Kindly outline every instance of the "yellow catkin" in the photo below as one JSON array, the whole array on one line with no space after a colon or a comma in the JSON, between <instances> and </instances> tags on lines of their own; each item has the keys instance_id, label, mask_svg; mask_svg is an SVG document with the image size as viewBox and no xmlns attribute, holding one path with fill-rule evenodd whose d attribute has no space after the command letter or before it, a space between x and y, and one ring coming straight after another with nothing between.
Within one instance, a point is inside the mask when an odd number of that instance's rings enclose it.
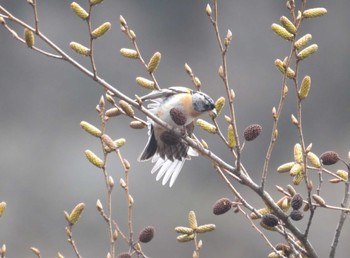
<instances>
[{"instance_id":1,"label":"yellow catkin","mask_svg":"<svg viewBox=\"0 0 350 258\"><path fill-rule=\"evenodd\" d=\"M136 50L125 48L121 48L120 51L121 55L128 58L134 59L138 59L139 57L139 56Z\"/></svg>"},{"instance_id":2,"label":"yellow catkin","mask_svg":"<svg viewBox=\"0 0 350 258\"><path fill-rule=\"evenodd\" d=\"M189 235L185 234L178 236L177 239L179 242L188 242L194 240L194 234Z\"/></svg>"},{"instance_id":3,"label":"yellow catkin","mask_svg":"<svg viewBox=\"0 0 350 258\"><path fill-rule=\"evenodd\" d=\"M294 43L295 48L300 49L306 46L311 39L312 39L312 35L311 34L307 34L305 35L299 39Z\"/></svg>"},{"instance_id":4,"label":"yellow catkin","mask_svg":"<svg viewBox=\"0 0 350 258\"><path fill-rule=\"evenodd\" d=\"M280 19L280 21L285 29L290 33L295 34L297 30L295 26L287 17L283 16Z\"/></svg>"},{"instance_id":5,"label":"yellow catkin","mask_svg":"<svg viewBox=\"0 0 350 258\"><path fill-rule=\"evenodd\" d=\"M207 132L213 134L217 133L217 129L216 126L209 123L204 120L200 119L197 119L196 124L198 126Z\"/></svg>"},{"instance_id":6,"label":"yellow catkin","mask_svg":"<svg viewBox=\"0 0 350 258\"><path fill-rule=\"evenodd\" d=\"M300 51L297 55L298 59L301 60L302 60L310 56L318 50L318 46L317 44L313 44Z\"/></svg>"},{"instance_id":7,"label":"yellow catkin","mask_svg":"<svg viewBox=\"0 0 350 258\"><path fill-rule=\"evenodd\" d=\"M215 224L204 224L206 225L201 225L197 227L196 232L199 233L204 233L212 231L216 228Z\"/></svg>"},{"instance_id":8,"label":"yellow catkin","mask_svg":"<svg viewBox=\"0 0 350 258\"><path fill-rule=\"evenodd\" d=\"M277 168L277 172L281 173L288 172L289 172L295 163L296 162L289 162L281 165Z\"/></svg>"},{"instance_id":9,"label":"yellow catkin","mask_svg":"<svg viewBox=\"0 0 350 258\"><path fill-rule=\"evenodd\" d=\"M189 234L193 234L194 230L193 229L188 227L184 227L180 226L181 227L176 227L175 230L177 233L186 234L191 235Z\"/></svg>"},{"instance_id":10,"label":"yellow catkin","mask_svg":"<svg viewBox=\"0 0 350 258\"><path fill-rule=\"evenodd\" d=\"M337 170L336 172L336 176L337 175L346 181L348 180L348 172L344 170Z\"/></svg>"},{"instance_id":11,"label":"yellow catkin","mask_svg":"<svg viewBox=\"0 0 350 258\"><path fill-rule=\"evenodd\" d=\"M307 154L307 158L310 162L315 168L320 168L321 166L320 160L319 159L317 155L312 152L308 152Z\"/></svg>"},{"instance_id":12,"label":"yellow catkin","mask_svg":"<svg viewBox=\"0 0 350 258\"><path fill-rule=\"evenodd\" d=\"M303 169L303 166L301 164L297 163L295 163L290 170L290 172L289 170L291 176L295 176L302 173Z\"/></svg>"},{"instance_id":13,"label":"yellow catkin","mask_svg":"<svg viewBox=\"0 0 350 258\"><path fill-rule=\"evenodd\" d=\"M7 204L5 203L7 202L0 202L0 217L3 215L6 209Z\"/></svg>"},{"instance_id":14,"label":"yellow catkin","mask_svg":"<svg viewBox=\"0 0 350 258\"><path fill-rule=\"evenodd\" d=\"M89 15L78 3L74 2L72 2L70 6L74 13L79 17L84 20L86 20L89 16Z\"/></svg>"},{"instance_id":15,"label":"yellow catkin","mask_svg":"<svg viewBox=\"0 0 350 258\"><path fill-rule=\"evenodd\" d=\"M275 23L271 25L272 30L279 36L284 39L288 40L292 40L294 36L292 33L288 32L285 28L278 24Z\"/></svg>"},{"instance_id":16,"label":"yellow catkin","mask_svg":"<svg viewBox=\"0 0 350 258\"><path fill-rule=\"evenodd\" d=\"M308 18L313 18L325 15L326 13L327 15L327 10L324 8L310 8L312 9L308 9L303 12L303 17Z\"/></svg>"},{"instance_id":17,"label":"yellow catkin","mask_svg":"<svg viewBox=\"0 0 350 258\"><path fill-rule=\"evenodd\" d=\"M96 5L101 3L102 2L104 1L102 0L90 0L90 4L92 5Z\"/></svg>"},{"instance_id":18,"label":"yellow catkin","mask_svg":"<svg viewBox=\"0 0 350 258\"><path fill-rule=\"evenodd\" d=\"M190 227L195 230L195 228L196 230L198 226L195 213L194 211L190 211L188 215L188 222Z\"/></svg>"},{"instance_id":19,"label":"yellow catkin","mask_svg":"<svg viewBox=\"0 0 350 258\"><path fill-rule=\"evenodd\" d=\"M75 207L72 211L69 216L69 220L70 224L74 225L79 219L85 207L85 204L83 203L79 203L79 204L75 206Z\"/></svg>"},{"instance_id":20,"label":"yellow catkin","mask_svg":"<svg viewBox=\"0 0 350 258\"><path fill-rule=\"evenodd\" d=\"M155 85L154 81L149 80L143 77L137 77L136 80L137 84L138 84L144 88L153 90Z\"/></svg>"},{"instance_id":21,"label":"yellow catkin","mask_svg":"<svg viewBox=\"0 0 350 258\"><path fill-rule=\"evenodd\" d=\"M30 30L26 28L24 30L24 35L25 41L28 47L31 48L34 46L35 42L34 33Z\"/></svg>"},{"instance_id":22,"label":"yellow catkin","mask_svg":"<svg viewBox=\"0 0 350 258\"><path fill-rule=\"evenodd\" d=\"M233 126L230 124L228 127L227 135L227 139L229 147L232 148L236 146L236 142Z\"/></svg>"},{"instance_id":23,"label":"yellow catkin","mask_svg":"<svg viewBox=\"0 0 350 258\"><path fill-rule=\"evenodd\" d=\"M88 56L90 55L90 49L84 46L79 43L75 42L71 42L70 44L70 48L76 52L77 53L81 55Z\"/></svg>"},{"instance_id":24,"label":"yellow catkin","mask_svg":"<svg viewBox=\"0 0 350 258\"><path fill-rule=\"evenodd\" d=\"M96 127L85 121L81 121L80 125L82 129L83 129L90 134L96 137L100 137L102 133L101 130Z\"/></svg>"},{"instance_id":25,"label":"yellow catkin","mask_svg":"<svg viewBox=\"0 0 350 258\"><path fill-rule=\"evenodd\" d=\"M90 150L86 150L85 153L86 158L94 165L99 168L102 168L104 164L102 160L95 154Z\"/></svg>"},{"instance_id":26,"label":"yellow catkin","mask_svg":"<svg viewBox=\"0 0 350 258\"><path fill-rule=\"evenodd\" d=\"M96 38L95 39L100 37L104 35L111 27L111 23L109 22L105 22L93 31L92 32L91 34L92 38Z\"/></svg>"},{"instance_id":27,"label":"yellow catkin","mask_svg":"<svg viewBox=\"0 0 350 258\"><path fill-rule=\"evenodd\" d=\"M296 143L294 147L294 159L296 163L302 163L303 161L303 157L302 146L298 143Z\"/></svg>"},{"instance_id":28,"label":"yellow catkin","mask_svg":"<svg viewBox=\"0 0 350 258\"><path fill-rule=\"evenodd\" d=\"M225 104L225 98L223 97L221 97L217 99L215 103L215 109L218 115L222 112L221 111Z\"/></svg>"},{"instance_id":29,"label":"yellow catkin","mask_svg":"<svg viewBox=\"0 0 350 258\"><path fill-rule=\"evenodd\" d=\"M159 52L155 52L157 53L154 53L149 62L147 66L148 71L151 73L153 73L157 68L161 60L161 53Z\"/></svg>"}]
</instances>

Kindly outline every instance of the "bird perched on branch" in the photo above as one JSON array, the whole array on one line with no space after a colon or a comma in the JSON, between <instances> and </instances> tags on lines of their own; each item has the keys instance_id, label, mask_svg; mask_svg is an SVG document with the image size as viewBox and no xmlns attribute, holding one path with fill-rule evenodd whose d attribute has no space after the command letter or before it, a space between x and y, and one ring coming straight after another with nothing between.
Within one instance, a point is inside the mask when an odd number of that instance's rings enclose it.
<instances>
[{"instance_id":1,"label":"bird perched on branch","mask_svg":"<svg viewBox=\"0 0 350 258\"><path fill-rule=\"evenodd\" d=\"M158 171L156 179L157 181L163 177L162 184L164 185L170 180L169 187L173 185L181 170L186 160L190 159L191 156L196 156L199 154L185 143L181 136L187 135L191 137L194 127L194 119L203 114L209 111L215 112L215 105L213 99L203 92L196 91L183 87L171 87L167 89L157 90L141 98L144 101L150 101L148 108L151 112L165 122L172 126L174 130L169 130L149 119L148 118L149 137L148 141L144 149L139 158L139 161L146 161L151 159L155 164L151 172L152 174Z\"/></svg>"}]
</instances>

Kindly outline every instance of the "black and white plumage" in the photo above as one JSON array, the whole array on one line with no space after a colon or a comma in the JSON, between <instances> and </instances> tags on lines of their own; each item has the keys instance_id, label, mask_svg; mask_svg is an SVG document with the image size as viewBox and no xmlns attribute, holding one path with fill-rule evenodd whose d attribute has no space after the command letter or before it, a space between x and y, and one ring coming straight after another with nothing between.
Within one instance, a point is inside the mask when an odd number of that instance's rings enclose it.
<instances>
[{"instance_id":1,"label":"black and white plumage","mask_svg":"<svg viewBox=\"0 0 350 258\"><path fill-rule=\"evenodd\" d=\"M214 110L215 106L214 102L207 94L198 91L194 91L184 87L172 87L170 88L152 92L140 99L151 102L148 106L150 111L162 120L185 135L191 136L194 128L193 122L195 118L209 111ZM190 159L191 156L198 156L197 152L187 145L174 131L170 131L148 119L149 137L147 144L140 156L138 161L146 161L151 159L155 164L151 171L152 174L158 171L156 181L161 179L164 186L170 180L169 184L170 188L174 183L180 172L186 160Z\"/></svg>"}]
</instances>

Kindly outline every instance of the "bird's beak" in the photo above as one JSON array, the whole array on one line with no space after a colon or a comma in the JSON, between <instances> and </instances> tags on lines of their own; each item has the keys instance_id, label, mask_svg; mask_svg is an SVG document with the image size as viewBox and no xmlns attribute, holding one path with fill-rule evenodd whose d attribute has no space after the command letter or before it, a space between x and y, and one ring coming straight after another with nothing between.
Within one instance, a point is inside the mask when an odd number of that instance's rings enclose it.
<instances>
[{"instance_id":1,"label":"bird's beak","mask_svg":"<svg viewBox=\"0 0 350 258\"><path fill-rule=\"evenodd\" d=\"M213 110L209 111L209 115L212 119L216 118L218 114L217 113L216 109L214 108Z\"/></svg>"}]
</instances>

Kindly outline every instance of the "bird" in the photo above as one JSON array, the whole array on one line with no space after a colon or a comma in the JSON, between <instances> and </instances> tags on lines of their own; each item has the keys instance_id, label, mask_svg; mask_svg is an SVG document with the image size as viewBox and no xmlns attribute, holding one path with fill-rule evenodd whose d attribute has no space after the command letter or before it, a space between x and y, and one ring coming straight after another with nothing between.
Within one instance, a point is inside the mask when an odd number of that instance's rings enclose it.
<instances>
[{"instance_id":1,"label":"bird","mask_svg":"<svg viewBox=\"0 0 350 258\"><path fill-rule=\"evenodd\" d=\"M197 152L185 143L180 135L186 136L191 136L194 129L194 120L201 115L211 111L215 115L215 104L212 98L206 94L200 91L192 90L186 87L180 86L174 86L169 88L159 90L155 90L141 98L141 100L150 102L147 107L150 112L165 122L172 126L173 130L169 130L158 124L149 118L147 119L148 127L148 133L149 137L145 147L138 159L139 162L151 160L155 164L150 172L153 174L158 171L156 178L157 181L162 178L162 184L164 185L168 183L171 188L180 172L186 160L191 159L191 156L198 156Z\"/></svg>"}]
</instances>

